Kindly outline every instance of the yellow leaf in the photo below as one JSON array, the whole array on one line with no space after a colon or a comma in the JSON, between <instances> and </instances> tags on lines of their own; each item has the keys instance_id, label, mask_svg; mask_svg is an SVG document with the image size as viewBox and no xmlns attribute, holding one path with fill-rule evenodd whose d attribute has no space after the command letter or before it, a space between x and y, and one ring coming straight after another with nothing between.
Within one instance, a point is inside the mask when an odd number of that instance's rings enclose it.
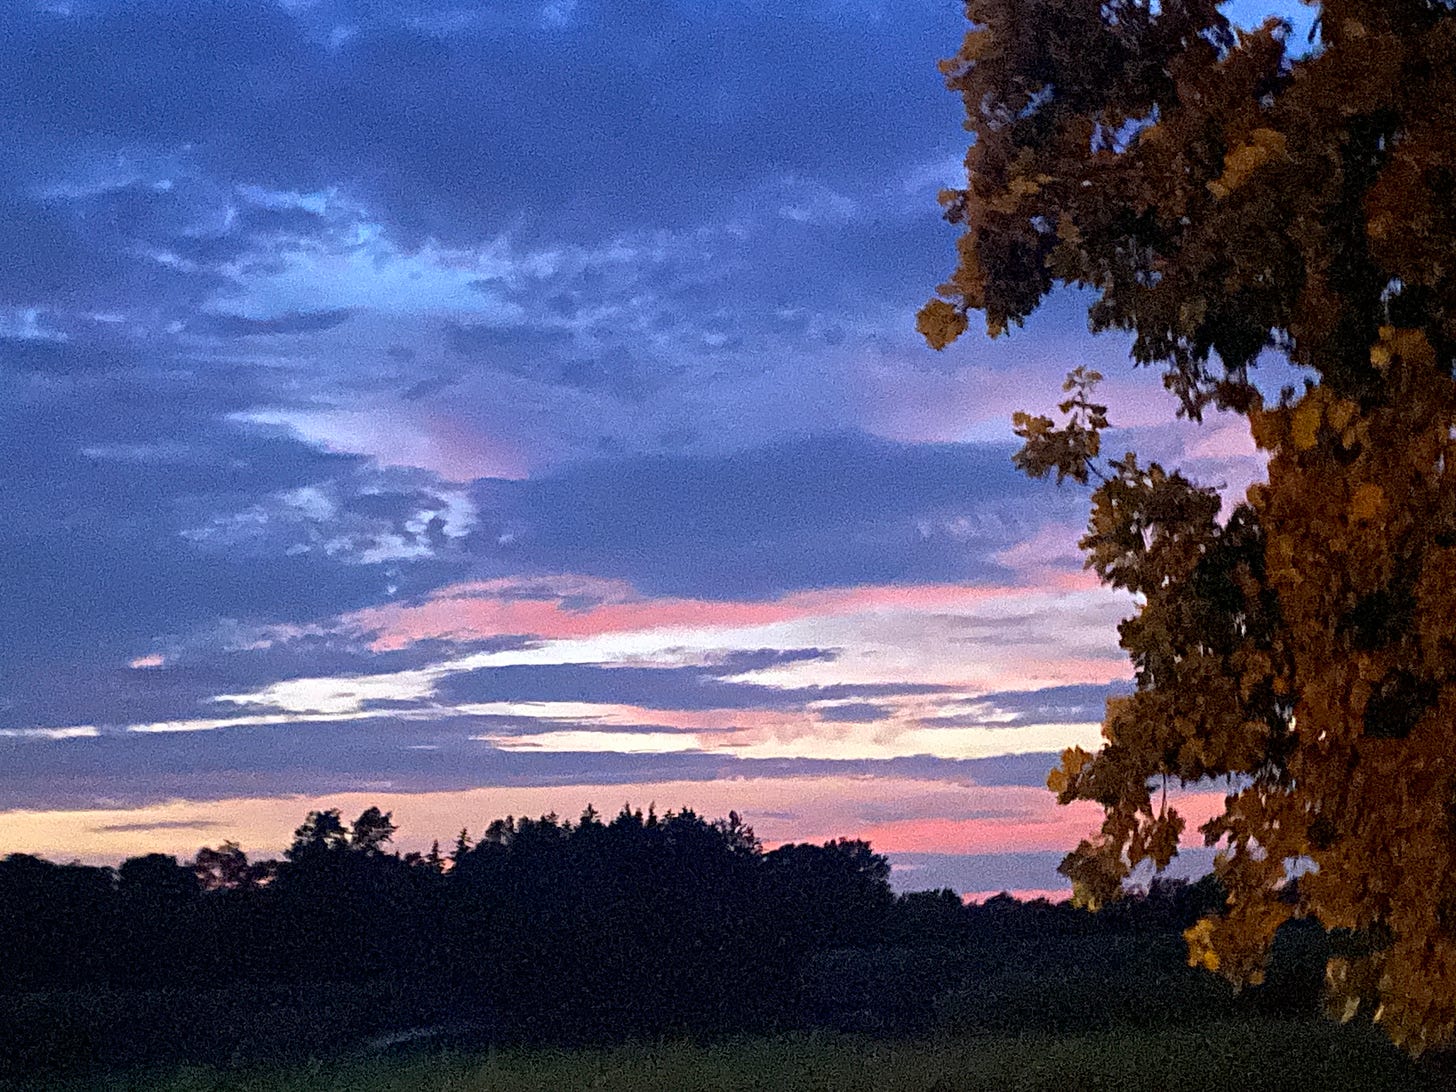
<instances>
[{"instance_id":1,"label":"yellow leaf","mask_svg":"<svg viewBox=\"0 0 1456 1092\"><path fill-rule=\"evenodd\" d=\"M1435 363L1434 351L1423 331L1416 329L1397 329L1391 339L1393 349L1406 361L1428 367Z\"/></svg>"},{"instance_id":2,"label":"yellow leaf","mask_svg":"<svg viewBox=\"0 0 1456 1092\"><path fill-rule=\"evenodd\" d=\"M1257 128L1251 135L1252 143L1266 152L1271 156L1281 156L1286 154L1287 148L1287 138L1281 133L1275 130L1267 128Z\"/></svg>"},{"instance_id":3,"label":"yellow leaf","mask_svg":"<svg viewBox=\"0 0 1456 1092\"><path fill-rule=\"evenodd\" d=\"M968 31L963 40L957 60L974 62L982 57L990 44L992 37L983 26Z\"/></svg>"},{"instance_id":4,"label":"yellow leaf","mask_svg":"<svg viewBox=\"0 0 1456 1092\"><path fill-rule=\"evenodd\" d=\"M1377 485L1367 483L1357 488L1350 505L1350 518L1356 522L1366 522L1376 519L1384 508L1385 498L1383 490Z\"/></svg>"},{"instance_id":5,"label":"yellow leaf","mask_svg":"<svg viewBox=\"0 0 1456 1092\"><path fill-rule=\"evenodd\" d=\"M1307 450L1313 447L1316 441L1321 418L1321 407L1317 402L1307 399L1294 411L1291 430L1294 446L1299 450Z\"/></svg>"},{"instance_id":6,"label":"yellow leaf","mask_svg":"<svg viewBox=\"0 0 1456 1092\"><path fill-rule=\"evenodd\" d=\"M1225 157L1223 173L1219 179L1207 183L1207 187L1216 198L1223 199L1244 184L1253 173L1273 158L1285 156L1287 141L1283 134L1267 128L1253 130L1248 143L1231 150Z\"/></svg>"},{"instance_id":7,"label":"yellow leaf","mask_svg":"<svg viewBox=\"0 0 1456 1092\"><path fill-rule=\"evenodd\" d=\"M1277 445L1283 414L1278 410L1253 409L1248 416L1252 437L1257 447L1264 450L1271 450Z\"/></svg>"},{"instance_id":8,"label":"yellow leaf","mask_svg":"<svg viewBox=\"0 0 1456 1092\"><path fill-rule=\"evenodd\" d=\"M917 314L917 329L932 349L941 350L964 333L968 325L966 315L949 302L939 299L932 299Z\"/></svg>"}]
</instances>

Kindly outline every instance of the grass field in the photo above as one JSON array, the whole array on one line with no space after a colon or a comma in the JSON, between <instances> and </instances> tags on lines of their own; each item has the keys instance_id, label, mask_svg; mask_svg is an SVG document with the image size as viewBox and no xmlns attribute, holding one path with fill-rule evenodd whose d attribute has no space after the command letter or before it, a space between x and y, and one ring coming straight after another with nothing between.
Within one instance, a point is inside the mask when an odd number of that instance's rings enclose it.
<instances>
[{"instance_id":1,"label":"grass field","mask_svg":"<svg viewBox=\"0 0 1456 1092\"><path fill-rule=\"evenodd\" d=\"M944 1038L895 1043L833 1034L750 1040L705 1046L677 1042L593 1051L522 1050L483 1055L422 1054L404 1058L352 1060L306 1067L218 1071L197 1069L34 1087L79 1092L552 1092L593 1089L605 1092L1072 1092L1344 1092L1431 1092L1452 1087L1447 1081L1404 1060L1374 1031L1311 1020L1240 1020L1169 1030L1111 1030L1094 1035Z\"/></svg>"}]
</instances>

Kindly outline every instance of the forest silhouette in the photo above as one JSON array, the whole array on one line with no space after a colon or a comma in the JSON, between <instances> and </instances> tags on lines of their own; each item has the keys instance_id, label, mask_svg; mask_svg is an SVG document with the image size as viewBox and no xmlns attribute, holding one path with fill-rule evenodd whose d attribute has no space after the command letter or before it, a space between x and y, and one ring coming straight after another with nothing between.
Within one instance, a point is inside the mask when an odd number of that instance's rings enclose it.
<instances>
[{"instance_id":1,"label":"forest silhouette","mask_svg":"<svg viewBox=\"0 0 1456 1092\"><path fill-rule=\"evenodd\" d=\"M0 860L0 913L11 953L0 972L5 1037L0 1062L8 1073L246 1057L308 1057L435 1028L474 1043L574 1045L670 1035L696 1037L815 1028L913 1034L946 1021L963 1026L1097 1024L1118 1004L1114 981L1125 980L1127 1002L1155 1023L1229 1004L1229 992L1215 977L1181 966L1179 932L1223 901L1216 881L1159 881L1094 915L1068 905L1001 895L976 906L950 890L893 893L888 860L861 840L765 847L736 813L711 822L687 808L662 814L625 807L609 821L590 808L578 819L506 817L426 853L392 851L393 817L372 806L349 823L335 810L310 812L281 860L254 861L234 842L200 850L190 863L160 853L134 857L113 868L51 862L19 853ZM1150 952L1170 984L1153 1014L1144 992ZM1318 967L1282 1003L1313 1004Z\"/></svg>"}]
</instances>

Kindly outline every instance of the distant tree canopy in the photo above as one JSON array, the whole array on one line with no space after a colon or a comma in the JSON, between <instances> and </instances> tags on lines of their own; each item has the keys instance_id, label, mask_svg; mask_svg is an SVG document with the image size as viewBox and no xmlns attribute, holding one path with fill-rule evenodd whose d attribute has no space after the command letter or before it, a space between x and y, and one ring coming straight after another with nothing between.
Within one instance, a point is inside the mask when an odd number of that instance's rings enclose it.
<instances>
[{"instance_id":1,"label":"distant tree canopy","mask_svg":"<svg viewBox=\"0 0 1456 1092\"><path fill-rule=\"evenodd\" d=\"M347 823L336 809L309 812L281 861L253 862L235 842L200 850L189 865L161 853L130 858L115 869L53 864L20 854L0 859L0 919L18 944L0 975L0 992L108 984L128 988L305 984L377 981L430 983L491 1017L512 1034L542 1039L672 1030L748 1028L783 1019L795 1004L797 977L816 951L883 945L893 934L914 940L916 916L898 915L887 860L862 841L841 839L818 845L789 844L767 852L738 814L710 822L688 809L663 814L627 807L607 822L591 807L575 822L555 817L495 819L475 841L462 829L452 855L388 852L396 828L390 814L372 806ZM968 910L956 920L964 934Z\"/></svg>"},{"instance_id":2,"label":"distant tree canopy","mask_svg":"<svg viewBox=\"0 0 1456 1092\"><path fill-rule=\"evenodd\" d=\"M1456 1039L1456 397L1456 8L1452 0L1324 0L1308 52L1279 19L1236 32L1213 0L966 0L971 29L942 72L967 105L968 185L940 195L947 219L962 227L957 270L919 315L919 330L936 349L951 343L980 311L992 337L1021 322L1057 284L1091 289L1090 328L1131 332L1134 362L1161 367L1185 414L1197 420L1209 405L1243 415L1268 462L1268 479L1223 517L1216 493L1131 454L1099 463L1107 409L1093 400L1094 373L1070 375L1061 420L1018 413L1019 465L1031 475L1096 481L1084 551L1104 583L1133 592L1139 608L1119 629L1136 671L1136 693L1109 703L1101 752L1069 751L1048 782L1062 801L1095 800L1107 809L1100 836L1079 846L1062 868L1092 900L1108 898L1140 860L1163 866L1175 852L1184 820L1156 800L1159 784L1232 778L1225 812L1202 829L1210 844L1227 841L1216 868L1230 894L1229 911L1189 931L1191 957L1238 983L1258 982L1274 932L1292 914L1309 914L1349 938L1352 954L1329 967L1338 1010L1350 1015L1367 999L1391 1037L1415 1053ZM1271 349L1309 372L1305 385L1266 403L1250 373ZM1276 896L1291 861L1313 861L1294 905Z\"/></svg>"},{"instance_id":3,"label":"distant tree canopy","mask_svg":"<svg viewBox=\"0 0 1456 1092\"><path fill-rule=\"evenodd\" d=\"M1312 1010L1323 962L1299 957L1298 930L1286 930L1269 985L1237 1000L1221 983L1167 959L1151 968L1144 956L1179 946L1179 934L1224 898L1217 880L1160 880L1094 915L1071 904L997 896L977 906L950 890L891 893L888 862L864 841L848 839L765 848L737 814L712 822L687 809L662 814L625 807L609 820L590 807L576 822L552 816L494 819L476 840L462 830L455 854L386 851L358 834L394 830L391 816L372 808L349 824L335 811L310 812L282 861L252 861L234 842L200 850L190 864L157 853L133 858L115 868L53 863L23 853L0 857L0 917L6 944L0 975L0 1087L32 1087L41 1071L111 1070L187 1062L232 1066L249 1059L306 1058L445 1032L455 1044L576 1044L677 1034L716 1035L813 1028L902 1033L941 1027L1006 1031L1092 1029L1111 1017L1159 1027L1222 1018L1236 1012Z\"/></svg>"}]
</instances>

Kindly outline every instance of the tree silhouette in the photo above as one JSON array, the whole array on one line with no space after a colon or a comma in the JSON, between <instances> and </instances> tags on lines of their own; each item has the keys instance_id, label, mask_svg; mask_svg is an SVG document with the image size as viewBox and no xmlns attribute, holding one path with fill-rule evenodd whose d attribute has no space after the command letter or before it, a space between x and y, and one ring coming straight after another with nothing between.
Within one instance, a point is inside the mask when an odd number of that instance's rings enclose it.
<instances>
[{"instance_id":1,"label":"tree silhouette","mask_svg":"<svg viewBox=\"0 0 1456 1092\"><path fill-rule=\"evenodd\" d=\"M1106 974L1083 967L1081 993L1068 995L1050 966L1079 951L1099 967L1110 960L1130 997L1147 988L1146 967L1126 957L1148 947L1167 948L1201 911L1219 906L1215 881L1158 883L1095 916L1070 906L1002 897L971 907L950 891L892 895L887 861L862 840L790 845L766 852L740 815L711 821L686 808L660 814L627 807L607 823L590 807L576 823L553 816L501 819L448 870L432 865L428 856L349 847L337 814L310 813L289 860L252 862L232 843L198 853L203 869L158 854L134 858L114 870L49 862L20 854L0 859L0 921L6 922L6 959L0 962L0 1008L8 1017L0 1045L0 1082L48 1066L74 1066L90 1058L117 1065L323 1055L385 1032L463 1022L489 1042L572 1044L822 1027L905 1032L928 1030L949 995L970 1027L987 1024L978 982L999 974L1027 1003L993 1018L1046 1026L1095 1027L1103 1017L1094 987ZM1175 963L1139 1011L1153 1019L1164 1010L1209 1014L1207 988L1221 984ZM87 993L78 1016L70 990ZM382 829L378 812L362 828Z\"/></svg>"},{"instance_id":2,"label":"tree silhouette","mask_svg":"<svg viewBox=\"0 0 1456 1092\"><path fill-rule=\"evenodd\" d=\"M390 843L397 828L392 821L392 813L381 812L377 807L370 806L352 823L349 838L349 847L356 851L374 854L382 852L384 846Z\"/></svg>"},{"instance_id":3,"label":"tree silhouette","mask_svg":"<svg viewBox=\"0 0 1456 1092\"><path fill-rule=\"evenodd\" d=\"M205 847L199 849L190 867L205 892L247 890L267 881L272 869L264 863L252 864L237 842L228 840L216 849Z\"/></svg>"},{"instance_id":4,"label":"tree silhouette","mask_svg":"<svg viewBox=\"0 0 1456 1092\"><path fill-rule=\"evenodd\" d=\"M884 927L893 898L888 883L890 868L887 858L874 853L867 841L840 839L822 844L788 844L771 851L766 858L767 878L775 897L794 924L792 944L800 948L861 946L875 943Z\"/></svg>"},{"instance_id":5,"label":"tree silhouette","mask_svg":"<svg viewBox=\"0 0 1456 1092\"><path fill-rule=\"evenodd\" d=\"M1450 731L1456 709L1456 282L1456 77L1456 8L1446 0L1324 0L1311 53L1296 57L1284 21L1237 34L1212 0L967 0L971 31L942 71L965 102L972 135L966 187L941 194L947 218L963 227L957 270L918 319L927 341L943 348L981 311L992 336L1021 321L1059 283L1092 290L1091 328L1130 331L1134 362L1161 367L1185 414L1198 420L1209 405L1244 416L1268 461L1268 479L1225 515L1214 492L1134 455L1098 462L1107 409L1093 400L1094 373L1070 375L1062 421L1018 413L1022 469L1097 484L1084 549L1103 582L1132 592L1140 607L1120 630L1137 675L1136 693L1109 703L1100 753L1068 752L1049 783L1062 801L1095 800L1107 809L1100 835L1081 844L1063 867L1089 901L1105 901L1140 860L1168 863L1185 824L1156 791L1162 783L1232 778L1225 812L1202 829L1208 842L1227 844L1217 866L1230 906L1189 931L1190 958L1241 984L1260 981L1273 935L1291 915L1308 914L1356 939L1329 969L1339 1011L1353 1013L1367 996L1389 1035L1415 1053L1456 1037L1456 752ZM1310 377L1269 404L1250 378L1265 350L1278 350ZM1281 897L1290 862L1313 861L1294 902Z\"/></svg>"},{"instance_id":6,"label":"tree silhouette","mask_svg":"<svg viewBox=\"0 0 1456 1092\"><path fill-rule=\"evenodd\" d=\"M175 856L158 853L153 853L128 859L121 864L117 871L118 889L122 897L153 905L175 905L184 903L195 897L201 888L198 878L191 869L178 863Z\"/></svg>"},{"instance_id":7,"label":"tree silhouette","mask_svg":"<svg viewBox=\"0 0 1456 1092\"><path fill-rule=\"evenodd\" d=\"M449 858L453 866L458 864L463 857L469 852L474 843L470 836L467 828L462 828L457 836Z\"/></svg>"},{"instance_id":8,"label":"tree silhouette","mask_svg":"<svg viewBox=\"0 0 1456 1092\"><path fill-rule=\"evenodd\" d=\"M349 847L350 836L341 819L339 809L330 809L323 811L310 811L303 824L295 830L293 842L284 855L294 863L319 855L342 851Z\"/></svg>"}]
</instances>

